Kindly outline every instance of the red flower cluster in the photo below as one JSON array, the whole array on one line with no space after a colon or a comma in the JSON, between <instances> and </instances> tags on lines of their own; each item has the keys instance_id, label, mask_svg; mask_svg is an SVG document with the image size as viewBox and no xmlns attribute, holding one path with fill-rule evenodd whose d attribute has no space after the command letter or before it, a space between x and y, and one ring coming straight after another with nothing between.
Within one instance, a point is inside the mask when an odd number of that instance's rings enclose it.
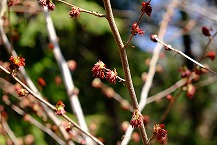
<instances>
[{"instance_id":1,"label":"red flower cluster","mask_svg":"<svg viewBox=\"0 0 217 145\"><path fill-rule=\"evenodd\" d=\"M155 124L154 127L154 133L156 136L157 141L161 143L162 143L162 140L167 137L167 131L163 128L165 128L165 124Z\"/></svg>"},{"instance_id":2,"label":"red flower cluster","mask_svg":"<svg viewBox=\"0 0 217 145\"><path fill-rule=\"evenodd\" d=\"M73 6L71 11L69 13L70 17L73 18L77 18L80 14L80 8Z\"/></svg>"},{"instance_id":3,"label":"red flower cluster","mask_svg":"<svg viewBox=\"0 0 217 145\"><path fill-rule=\"evenodd\" d=\"M141 10L144 14L145 12L147 16L148 15L150 17L152 11L152 7L150 5L151 0L147 1L149 2L142 2L142 6Z\"/></svg>"},{"instance_id":4,"label":"red flower cluster","mask_svg":"<svg viewBox=\"0 0 217 145\"><path fill-rule=\"evenodd\" d=\"M56 114L61 116L67 112L64 110L65 106L62 101L58 101L56 105L57 110L56 110L55 114Z\"/></svg>"},{"instance_id":5,"label":"red flower cluster","mask_svg":"<svg viewBox=\"0 0 217 145\"><path fill-rule=\"evenodd\" d=\"M16 5L20 3L20 0L10 0L7 2L8 6L12 6Z\"/></svg>"},{"instance_id":6,"label":"red flower cluster","mask_svg":"<svg viewBox=\"0 0 217 145\"><path fill-rule=\"evenodd\" d=\"M185 66L184 66L180 68L179 71L181 73L181 77L183 78L187 78L186 77L188 78L191 74L191 71Z\"/></svg>"},{"instance_id":7,"label":"red flower cluster","mask_svg":"<svg viewBox=\"0 0 217 145\"><path fill-rule=\"evenodd\" d=\"M43 7L47 7L49 11L50 9L51 11L55 9L55 6L53 2L51 1L53 0L39 0L39 2Z\"/></svg>"},{"instance_id":8,"label":"red flower cluster","mask_svg":"<svg viewBox=\"0 0 217 145\"><path fill-rule=\"evenodd\" d=\"M138 34L137 33L141 35L145 34L144 33L144 31L143 30L139 28L138 24L136 23L137 22L133 23L131 30L131 34L134 35Z\"/></svg>"},{"instance_id":9,"label":"red flower cluster","mask_svg":"<svg viewBox=\"0 0 217 145\"><path fill-rule=\"evenodd\" d=\"M208 51L206 55L206 57L210 58L212 61L215 59L215 55L216 55L214 51Z\"/></svg>"},{"instance_id":10,"label":"red flower cluster","mask_svg":"<svg viewBox=\"0 0 217 145\"><path fill-rule=\"evenodd\" d=\"M150 40L154 42L159 42L157 40L158 36L155 34L150 34Z\"/></svg>"},{"instance_id":11,"label":"red flower cluster","mask_svg":"<svg viewBox=\"0 0 217 145\"><path fill-rule=\"evenodd\" d=\"M191 84L188 84L187 87L187 97L188 95L189 99L192 99L194 96L196 91L196 87Z\"/></svg>"},{"instance_id":12,"label":"red flower cluster","mask_svg":"<svg viewBox=\"0 0 217 145\"><path fill-rule=\"evenodd\" d=\"M134 110L130 123L130 124L133 128L140 127L141 127L142 123L143 123L144 119L143 115L137 110Z\"/></svg>"},{"instance_id":13,"label":"red flower cluster","mask_svg":"<svg viewBox=\"0 0 217 145\"><path fill-rule=\"evenodd\" d=\"M25 59L23 57L19 56L16 57L12 56L11 56L9 60L10 62L9 68L11 71L12 72L16 72L21 66L25 66Z\"/></svg>"},{"instance_id":14,"label":"red flower cluster","mask_svg":"<svg viewBox=\"0 0 217 145\"><path fill-rule=\"evenodd\" d=\"M115 84L116 82L117 76L118 78L118 73L117 73L115 68L113 71L109 69L107 69L105 64L101 61L99 60L94 66L92 69L92 72L94 77L103 79L105 78L110 82L108 83L112 83Z\"/></svg>"},{"instance_id":15,"label":"red flower cluster","mask_svg":"<svg viewBox=\"0 0 217 145\"><path fill-rule=\"evenodd\" d=\"M207 37L211 36L210 32L211 28L210 30L207 26L203 26L201 30L202 30L203 35L207 36Z\"/></svg>"},{"instance_id":16,"label":"red flower cluster","mask_svg":"<svg viewBox=\"0 0 217 145\"><path fill-rule=\"evenodd\" d=\"M29 92L25 89L19 89L18 88L17 93L19 96L19 97L23 97L27 95L28 93Z\"/></svg>"}]
</instances>

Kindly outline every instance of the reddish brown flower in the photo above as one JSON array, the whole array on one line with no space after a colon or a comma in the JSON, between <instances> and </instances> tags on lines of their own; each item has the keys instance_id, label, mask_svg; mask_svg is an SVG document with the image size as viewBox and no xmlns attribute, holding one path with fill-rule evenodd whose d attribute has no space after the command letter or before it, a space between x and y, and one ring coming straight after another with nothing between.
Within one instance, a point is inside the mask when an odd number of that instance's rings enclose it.
<instances>
[{"instance_id":1,"label":"reddish brown flower","mask_svg":"<svg viewBox=\"0 0 217 145\"><path fill-rule=\"evenodd\" d=\"M147 16L148 15L150 17L152 11L152 7L150 5L151 0L147 1L149 2L142 2L142 6L141 10L144 14L145 12Z\"/></svg>"},{"instance_id":2,"label":"reddish brown flower","mask_svg":"<svg viewBox=\"0 0 217 145\"><path fill-rule=\"evenodd\" d=\"M207 26L203 26L201 30L202 30L203 35L208 36L208 37L211 36L210 31L210 30Z\"/></svg>"},{"instance_id":3,"label":"reddish brown flower","mask_svg":"<svg viewBox=\"0 0 217 145\"><path fill-rule=\"evenodd\" d=\"M206 57L208 57L213 61L215 59L215 55L216 55L214 51L208 51L206 55Z\"/></svg>"},{"instance_id":4,"label":"reddish brown flower","mask_svg":"<svg viewBox=\"0 0 217 145\"><path fill-rule=\"evenodd\" d=\"M116 80L118 75L116 71L116 69L113 70L115 71L110 70L107 72L106 73L106 79L110 82L108 83L116 84Z\"/></svg>"},{"instance_id":5,"label":"reddish brown flower","mask_svg":"<svg viewBox=\"0 0 217 145\"><path fill-rule=\"evenodd\" d=\"M150 40L154 42L159 42L157 40L158 36L155 34L150 34Z\"/></svg>"},{"instance_id":6,"label":"reddish brown flower","mask_svg":"<svg viewBox=\"0 0 217 145\"><path fill-rule=\"evenodd\" d=\"M19 56L16 57L12 56L11 56L9 60L10 60L9 70L10 69L12 71L17 71L21 66L25 66L25 59L23 57Z\"/></svg>"},{"instance_id":7,"label":"reddish brown flower","mask_svg":"<svg viewBox=\"0 0 217 145\"><path fill-rule=\"evenodd\" d=\"M106 66L103 62L99 60L94 66L92 69L93 76L99 78L104 79L105 77L105 72Z\"/></svg>"},{"instance_id":8,"label":"reddish brown flower","mask_svg":"<svg viewBox=\"0 0 217 145\"><path fill-rule=\"evenodd\" d=\"M66 122L68 123L64 123L63 125L66 131L68 132L72 130L72 126L73 126L71 122Z\"/></svg>"},{"instance_id":9,"label":"reddish brown flower","mask_svg":"<svg viewBox=\"0 0 217 145\"><path fill-rule=\"evenodd\" d=\"M19 97L23 97L27 95L28 93L29 92L25 89L19 89L18 88L17 93L19 96Z\"/></svg>"},{"instance_id":10,"label":"reddish brown flower","mask_svg":"<svg viewBox=\"0 0 217 145\"><path fill-rule=\"evenodd\" d=\"M139 28L138 24L136 23L137 22L133 23L131 30L131 34L134 35L138 34L137 33L141 35L145 34L144 33L144 31L143 30Z\"/></svg>"},{"instance_id":11,"label":"reddish brown flower","mask_svg":"<svg viewBox=\"0 0 217 145\"><path fill-rule=\"evenodd\" d=\"M143 115L137 110L134 110L130 123L130 125L134 128L141 127L142 123L143 123L144 119Z\"/></svg>"},{"instance_id":12,"label":"reddish brown flower","mask_svg":"<svg viewBox=\"0 0 217 145\"><path fill-rule=\"evenodd\" d=\"M8 6L12 6L16 5L20 3L20 0L9 0L8 2Z\"/></svg>"},{"instance_id":13,"label":"reddish brown flower","mask_svg":"<svg viewBox=\"0 0 217 145\"><path fill-rule=\"evenodd\" d=\"M191 84L188 84L187 87L187 95L191 100L194 96L196 91L196 87Z\"/></svg>"},{"instance_id":14,"label":"reddish brown flower","mask_svg":"<svg viewBox=\"0 0 217 145\"><path fill-rule=\"evenodd\" d=\"M180 74L181 72L181 77L184 78L189 77L191 75L191 71L185 66L184 66L180 68L179 69Z\"/></svg>"},{"instance_id":15,"label":"reddish brown flower","mask_svg":"<svg viewBox=\"0 0 217 145\"><path fill-rule=\"evenodd\" d=\"M161 138L167 137L167 131L163 128L165 128L165 124L155 124L153 129L154 131L154 135L156 135L156 137L157 141L161 141L163 139Z\"/></svg>"},{"instance_id":16,"label":"reddish brown flower","mask_svg":"<svg viewBox=\"0 0 217 145\"><path fill-rule=\"evenodd\" d=\"M39 2L43 7L47 7L49 11L50 9L51 11L55 9L55 4L51 1L53 0L39 0Z\"/></svg>"},{"instance_id":17,"label":"reddish brown flower","mask_svg":"<svg viewBox=\"0 0 217 145\"><path fill-rule=\"evenodd\" d=\"M73 8L72 6L72 9L69 13L70 17L73 18L77 18L80 14L80 8L74 6Z\"/></svg>"},{"instance_id":18,"label":"reddish brown flower","mask_svg":"<svg viewBox=\"0 0 217 145\"><path fill-rule=\"evenodd\" d=\"M62 101L58 101L56 105L56 109L57 109L55 113L56 114L61 116L67 112L64 110L65 106Z\"/></svg>"},{"instance_id":19,"label":"reddish brown flower","mask_svg":"<svg viewBox=\"0 0 217 145\"><path fill-rule=\"evenodd\" d=\"M39 78L38 79L38 84L43 87L47 85L46 84L45 80L41 77Z\"/></svg>"},{"instance_id":20,"label":"reddish brown flower","mask_svg":"<svg viewBox=\"0 0 217 145\"><path fill-rule=\"evenodd\" d=\"M53 2L49 1L47 4L47 6L48 10L53 11L55 8L55 4Z\"/></svg>"},{"instance_id":21,"label":"reddish brown flower","mask_svg":"<svg viewBox=\"0 0 217 145\"><path fill-rule=\"evenodd\" d=\"M195 74L200 75L201 75L207 72L206 70L200 67L196 67L194 70Z\"/></svg>"},{"instance_id":22,"label":"reddish brown flower","mask_svg":"<svg viewBox=\"0 0 217 145\"><path fill-rule=\"evenodd\" d=\"M46 0L39 0L39 2L42 6L46 6L47 4L46 5Z\"/></svg>"}]
</instances>

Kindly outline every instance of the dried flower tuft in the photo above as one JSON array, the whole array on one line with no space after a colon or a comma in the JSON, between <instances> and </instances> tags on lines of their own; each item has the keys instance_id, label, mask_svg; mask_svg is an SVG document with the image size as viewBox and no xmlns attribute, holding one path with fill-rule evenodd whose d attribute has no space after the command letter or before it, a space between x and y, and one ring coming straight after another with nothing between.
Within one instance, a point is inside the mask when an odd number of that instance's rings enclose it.
<instances>
[{"instance_id":1,"label":"dried flower tuft","mask_svg":"<svg viewBox=\"0 0 217 145\"><path fill-rule=\"evenodd\" d=\"M70 17L73 18L77 18L80 14L80 8L73 6L71 11L69 13Z\"/></svg>"},{"instance_id":2,"label":"dried flower tuft","mask_svg":"<svg viewBox=\"0 0 217 145\"><path fill-rule=\"evenodd\" d=\"M158 37L156 34L150 34L150 40L154 42L158 42L158 39L157 41Z\"/></svg>"},{"instance_id":3,"label":"dried flower tuft","mask_svg":"<svg viewBox=\"0 0 217 145\"><path fill-rule=\"evenodd\" d=\"M23 57L19 56L16 57L12 56L11 56L9 60L10 62L9 68L11 72L15 72L19 70L18 69L22 66L25 66L25 59Z\"/></svg>"},{"instance_id":4,"label":"dried flower tuft","mask_svg":"<svg viewBox=\"0 0 217 145\"><path fill-rule=\"evenodd\" d=\"M216 55L214 51L208 51L206 55L206 57L210 58L212 61L215 59L215 55Z\"/></svg>"},{"instance_id":5,"label":"dried flower tuft","mask_svg":"<svg viewBox=\"0 0 217 145\"><path fill-rule=\"evenodd\" d=\"M23 97L28 95L28 91L25 89L19 89L18 88L17 93L19 96L19 97Z\"/></svg>"},{"instance_id":6,"label":"dried flower tuft","mask_svg":"<svg viewBox=\"0 0 217 145\"><path fill-rule=\"evenodd\" d=\"M152 7L150 5L151 0L147 1L149 2L142 2L142 6L141 10L144 14L145 12L147 16L148 15L150 17L152 11Z\"/></svg>"},{"instance_id":7,"label":"dried flower tuft","mask_svg":"<svg viewBox=\"0 0 217 145\"><path fill-rule=\"evenodd\" d=\"M92 69L92 72L94 77L104 79L105 77L105 72L106 66L103 62L99 60L94 66Z\"/></svg>"},{"instance_id":8,"label":"dried flower tuft","mask_svg":"<svg viewBox=\"0 0 217 145\"><path fill-rule=\"evenodd\" d=\"M56 114L61 116L67 112L64 110L65 106L62 101L58 101L56 105L57 110L56 110L55 114Z\"/></svg>"},{"instance_id":9,"label":"dried flower tuft","mask_svg":"<svg viewBox=\"0 0 217 145\"><path fill-rule=\"evenodd\" d=\"M133 23L131 30L131 34L134 35L138 34L143 35L144 35L144 31L143 30L139 28L138 24L136 23L137 22Z\"/></svg>"},{"instance_id":10,"label":"dried flower tuft","mask_svg":"<svg viewBox=\"0 0 217 145\"><path fill-rule=\"evenodd\" d=\"M203 35L207 36L207 37L211 36L210 31L210 30L207 26L203 26L201 30L202 30Z\"/></svg>"},{"instance_id":11,"label":"dried flower tuft","mask_svg":"<svg viewBox=\"0 0 217 145\"><path fill-rule=\"evenodd\" d=\"M135 109L132 116L130 123L130 125L134 128L141 127L142 123L143 123L144 119L143 115L138 111L140 110Z\"/></svg>"},{"instance_id":12,"label":"dried flower tuft","mask_svg":"<svg viewBox=\"0 0 217 145\"><path fill-rule=\"evenodd\" d=\"M163 138L167 137L167 131L163 128L165 128L165 124L155 124L153 129L154 131L154 135L156 135L156 138L159 143Z\"/></svg>"}]
</instances>

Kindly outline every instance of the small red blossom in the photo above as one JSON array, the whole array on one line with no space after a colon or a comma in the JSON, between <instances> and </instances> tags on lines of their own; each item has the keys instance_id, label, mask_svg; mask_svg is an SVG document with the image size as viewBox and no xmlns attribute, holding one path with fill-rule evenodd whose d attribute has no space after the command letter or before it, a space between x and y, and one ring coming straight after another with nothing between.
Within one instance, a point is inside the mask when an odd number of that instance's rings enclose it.
<instances>
[{"instance_id":1,"label":"small red blossom","mask_svg":"<svg viewBox=\"0 0 217 145\"><path fill-rule=\"evenodd\" d=\"M56 110L55 114L56 114L61 116L67 112L64 110L65 106L62 101L58 101L56 105L57 110Z\"/></svg>"},{"instance_id":2,"label":"small red blossom","mask_svg":"<svg viewBox=\"0 0 217 145\"><path fill-rule=\"evenodd\" d=\"M27 95L28 93L29 92L25 89L19 89L18 88L17 93L19 96L19 97L23 97Z\"/></svg>"},{"instance_id":3,"label":"small red blossom","mask_svg":"<svg viewBox=\"0 0 217 145\"><path fill-rule=\"evenodd\" d=\"M99 60L94 66L92 69L93 76L99 78L104 79L105 77L105 72L106 66L103 62Z\"/></svg>"},{"instance_id":4,"label":"small red blossom","mask_svg":"<svg viewBox=\"0 0 217 145\"><path fill-rule=\"evenodd\" d=\"M173 100L173 96L170 94L166 96L166 99L171 102Z\"/></svg>"},{"instance_id":5,"label":"small red blossom","mask_svg":"<svg viewBox=\"0 0 217 145\"><path fill-rule=\"evenodd\" d=\"M20 3L20 0L10 0L7 2L8 6L12 6L16 5Z\"/></svg>"},{"instance_id":6,"label":"small red blossom","mask_svg":"<svg viewBox=\"0 0 217 145\"><path fill-rule=\"evenodd\" d=\"M181 72L181 77L183 78L187 78L191 75L191 71L185 66L184 66L180 68L179 69L180 74Z\"/></svg>"},{"instance_id":7,"label":"small red blossom","mask_svg":"<svg viewBox=\"0 0 217 145\"><path fill-rule=\"evenodd\" d=\"M53 0L39 0L39 2L43 7L47 7L49 11L50 9L52 12L55 8L55 4L51 1Z\"/></svg>"},{"instance_id":8,"label":"small red blossom","mask_svg":"<svg viewBox=\"0 0 217 145\"><path fill-rule=\"evenodd\" d=\"M159 142L163 139L161 138L167 137L167 131L163 128L165 128L165 124L155 124L153 129L154 131L154 135L156 135L157 142L158 140Z\"/></svg>"},{"instance_id":9,"label":"small red blossom","mask_svg":"<svg viewBox=\"0 0 217 145\"><path fill-rule=\"evenodd\" d=\"M143 30L139 28L138 24L136 23L137 22L133 23L131 30L131 34L134 35L138 34L137 33L141 35L145 34L144 33L144 31Z\"/></svg>"},{"instance_id":10,"label":"small red blossom","mask_svg":"<svg viewBox=\"0 0 217 145\"><path fill-rule=\"evenodd\" d=\"M206 70L200 67L196 67L194 70L194 71L196 75L201 75L207 72Z\"/></svg>"},{"instance_id":11,"label":"small red blossom","mask_svg":"<svg viewBox=\"0 0 217 145\"><path fill-rule=\"evenodd\" d=\"M194 85L190 84L188 84L187 87L187 96L190 98L188 99L192 99L194 96L196 92L196 87Z\"/></svg>"},{"instance_id":12,"label":"small red blossom","mask_svg":"<svg viewBox=\"0 0 217 145\"><path fill-rule=\"evenodd\" d=\"M55 8L55 4L52 2L48 2L47 5L48 10L53 11Z\"/></svg>"},{"instance_id":13,"label":"small red blossom","mask_svg":"<svg viewBox=\"0 0 217 145\"><path fill-rule=\"evenodd\" d=\"M113 70L115 71L109 70L106 74L106 79L110 82L108 83L115 84L116 84L116 80L118 75L116 71L116 69Z\"/></svg>"},{"instance_id":14,"label":"small red blossom","mask_svg":"<svg viewBox=\"0 0 217 145\"><path fill-rule=\"evenodd\" d=\"M73 126L71 122L66 122L68 123L64 123L63 125L66 131L68 132L72 130L72 126Z\"/></svg>"},{"instance_id":15,"label":"small red blossom","mask_svg":"<svg viewBox=\"0 0 217 145\"><path fill-rule=\"evenodd\" d=\"M9 60L10 62L9 69L12 71L17 71L21 66L25 66L25 59L23 57L19 56L16 57L12 56L11 56Z\"/></svg>"},{"instance_id":16,"label":"small red blossom","mask_svg":"<svg viewBox=\"0 0 217 145\"><path fill-rule=\"evenodd\" d=\"M73 18L77 18L80 14L80 8L73 6L71 11L69 13L70 17Z\"/></svg>"},{"instance_id":17,"label":"small red blossom","mask_svg":"<svg viewBox=\"0 0 217 145\"><path fill-rule=\"evenodd\" d=\"M206 55L206 57L210 58L212 61L215 59L215 55L216 55L214 51L208 51Z\"/></svg>"},{"instance_id":18,"label":"small red blossom","mask_svg":"<svg viewBox=\"0 0 217 145\"><path fill-rule=\"evenodd\" d=\"M130 125L134 128L141 127L142 123L143 123L144 119L143 115L137 110L134 110L130 123Z\"/></svg>"},{"instance_id":19,"label":"small red blossom","mask_svg":"<svg viewBox=\"0 0 217 145\"><path fill-rule=\"evenodd\" d=\"M210 31L210 30L207 26L203 26L201 30L202 30L203 35L207 36L207 37L211 36Z\"/></svg>"},{"instance_id":20,"label":"small red blossom","mask_svg":"<svg viewBox=\"0 0 217 145\"><path fill-rule=\"evenodd\" d=\"M158 42L158 39L157 41L158 37L156 34L150 34L150 40L154 42Z\"/></svg>"},{"instance_id":21,"label":"small red blossom","mask_svg":"<svg viewBox=\"0 0 217 145\"><path fill-rule=\"evenodd\" d=\"M150 17L152 11L152 7L150 5L151 0L147 1L149 2L142 2L142 6L141 10L144 14L145 12L147 16L148 15Z\"/></svg>"},{"instance_id":22,"label":"small red blossom","mask_svg":"<svg viewBox=\"0 0 217 145\"><path fill-rule=\"evenodd\" d=\"M38 79L38 84L43 87L46 86L46 81L41 77L39 78Z\"/></svg>"}]
</instances>

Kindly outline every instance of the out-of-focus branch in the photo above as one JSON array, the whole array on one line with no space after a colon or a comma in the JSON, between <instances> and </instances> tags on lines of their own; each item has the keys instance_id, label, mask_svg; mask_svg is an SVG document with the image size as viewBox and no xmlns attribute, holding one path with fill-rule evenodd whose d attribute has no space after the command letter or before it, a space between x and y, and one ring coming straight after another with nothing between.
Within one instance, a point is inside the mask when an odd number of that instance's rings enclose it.
<instances>
[{"instance_id":1,"label":"out-of-focus branch","mask_svg":"<svg viewBox=\"0 0 217 145\"><path fill-rule=\"evenodd\" d=\"M178 5L186 11L190 11L195 12L212 20L217 21L217 16L216 14L217 12L213 12L209 10L211 9L209 8L204 7L204 4L203 6L199 6L188 2L184 2L183 4L182 2Z\"/></svg>"},{"instance_id":2,"label":"out-of-focus branch","mask_svg":"<svg viewBox=\"0 0 217 145\"><path fill-rule=\"evenodd\" d=\"M16 76L12 75L11 74L10 72L0 65L0 69L4 71L6 73L12 76L14 80L17 82L25 89L29 92L29 94L33 95L37 100L46 105L51 109L55 111L58 109L51 104L45 100L40 97L40 95L38 95L35 93L17 78ZM72 123L72 125L82 132L83 133L88 136L92 139L97 143L101 145L102 145L104 144L89 133L85 131L76 123L67 116L68 115L63 114L62 116L68 121Z\"/></svg>"},{"instance_id":3,"label":"out-of-focus branch","mask_svg":"<svg viewBox=\"0 0 217 145\"><path fill-rule=\"evenodd\" d=\"M19 144L18 140L13 132L10 128L10 127L6 121L4 117L0 117L1 118L1 122L2 126L8 135L11 139L13 141L14 145L20 145L20 142Z\"/></svg>"},{"instance_id":4,"label":"out-of-focus branch","mask_svg":"<svg viewBox=\"0 0 217 145\"><path fill-rule=\"evenodd\" d=\"M71 103L72 110L73 110L78 120L79 124L84 131L88 132L88 128L86 124L83 112L77 95L74 91L75 88L69 68L61 52L60 47L57 40L58 40L53 23L53 22L47 9L48 8L44 8L44 13L47 25L47 28L50 40L53 45L54 45L53 52L58 64L62 74L66 88L69 99ZM85 136L84 135L87 144L92 144L94 143L90 140Z\"/></svg>"},{"instance_id":5,"label":"out-of-focus branch","mask_svg":"<svg viewBox=\"0 0 217 145\"><path fill-rule=\"evenodd\" d=\"M64 128L61 124L61 122L54 113L54 112L45 105L42 102L42 105L45 111L49 117L58 127L65 140L68 140L69 138L69 136L67 132L66 132ZM9 54L11 54L16 57L17 55L13 48L12 47L5 33L3 26L3 20L4 19L0 19L0 34L2 38L4 44ZM24 68L22 68L24 67L20 68L21 73L25 80L28 86L35 92L39 92L36 87L32 81L29 77ZM6 10L7 6L7 2L8 1L4 0L2 2L2 7L3 7L0 14L3 15ZM74 143L70 141L69 144L73 145ZM39 93L38 93L40 98L42 98L41 94ZM2 16L0 17L2 18Z\"/></svg>"},{"instance_id":6,"label":"out-of-focus branch","mask_svg":"<svg viewBox=\"0 0 217 145\"><path fill-rule=\"evenodd\" d=\"M33 124L40 129L49 135L60 144L63 145L67 144L61 139L50 129L46 127L39 122L30 115L25 113L22 109L17 106L13 104L12 105L10 101L6 101L8 102L4 102L8 105L11 106L12 109L20 115L24 116L28 122L32 123ZM4 85L2 89L8 92L8 90L10 86L6 85L8 86ZM7 81L1 78L0 79L1 83L5 83L3 84L8 83L10 85L12 85L7 82ZM13 96L15 93L14 91Z\"/></svg>"}]
</instances>

